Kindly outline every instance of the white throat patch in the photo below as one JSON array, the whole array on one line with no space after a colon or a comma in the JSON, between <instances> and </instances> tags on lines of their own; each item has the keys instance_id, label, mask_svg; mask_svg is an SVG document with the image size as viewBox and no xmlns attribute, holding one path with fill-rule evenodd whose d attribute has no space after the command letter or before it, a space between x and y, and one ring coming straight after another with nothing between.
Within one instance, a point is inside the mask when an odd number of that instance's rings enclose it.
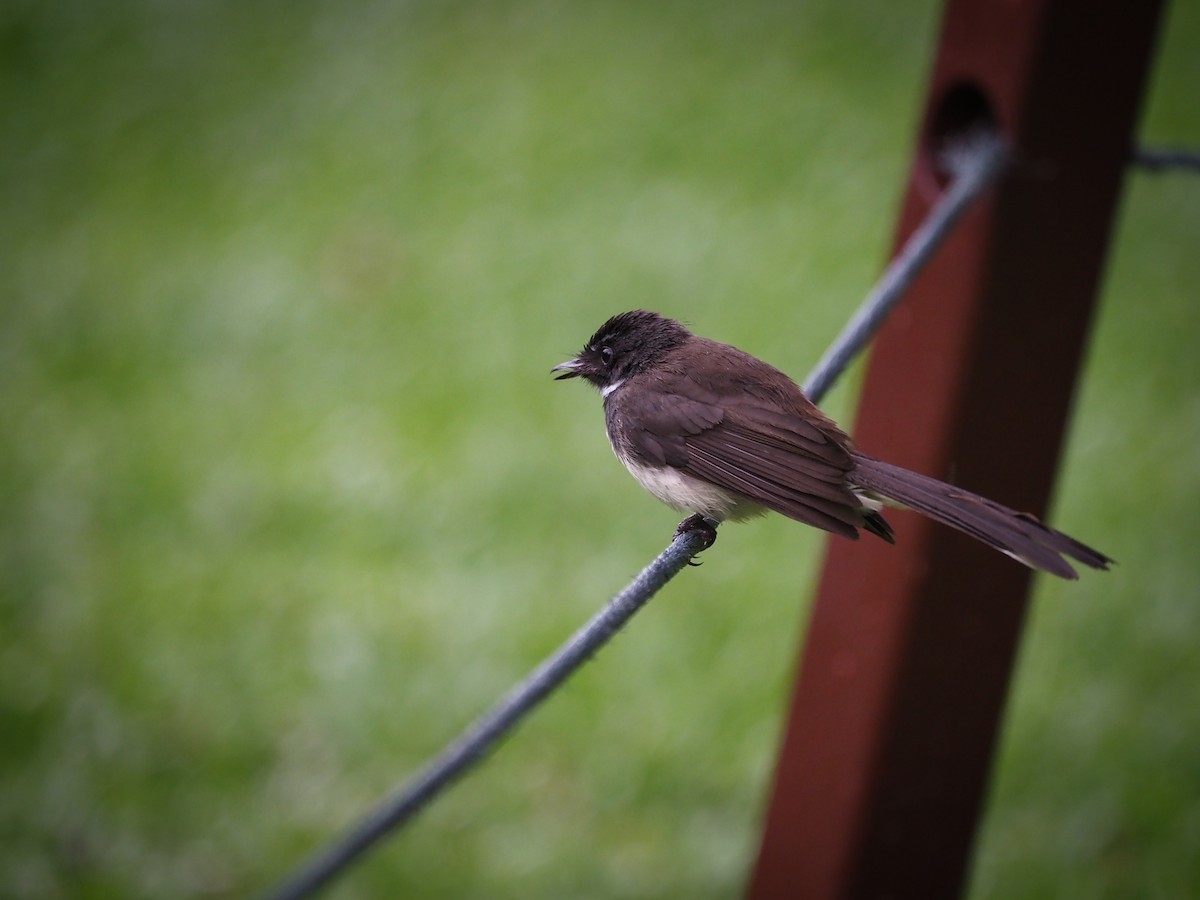
<instances>
[{"instance_id":1,"label":"white throat patch","mask_svg":"<svg viewBox=\"0 0 1200 900\"><path fill-rule=\"evenodd\" d=\"M625 379L621 379L601 389L601 395L604 399L608 397L624 384Z\"/></svg>"}]
</instances>

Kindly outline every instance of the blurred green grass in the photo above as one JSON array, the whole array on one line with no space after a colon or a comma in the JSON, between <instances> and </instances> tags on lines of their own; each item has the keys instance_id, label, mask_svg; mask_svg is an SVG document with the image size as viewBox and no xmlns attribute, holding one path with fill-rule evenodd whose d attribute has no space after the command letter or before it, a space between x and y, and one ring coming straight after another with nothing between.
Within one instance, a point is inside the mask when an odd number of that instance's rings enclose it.
<instances>
[{"instance_id":1,"label":"blurred green grass","mask_svg":"<svg viewBox=\"0 0 1200 900\"><path fill-rule=\"evenodd\" d=\"M12 2L0 9L0 292L0 734L0 893L13 897L241 896L264 888L401 780L588 616L663 545L677 517L641 494L606 448L596 398L547 376L612 311L650 305L803 375L872 281L886 252L937 21L934 3L359 3L63 3ZM1181 897L1200 891L1199 569L1192 543L1200 531L1200 364L1196 356L1200 184L1184 176L1131 175L1059 491L1055 522L1120 559L1116 572L1075 585L1039 583L971 885L974 897ZM704 567L676 583L489 762L354 873L334 896L733 896L744 882L821 538L786 522L766 520L728 531ZM1200 16L1180 3L1168 23L1143 130L1147 138L1200 145ZM853 392L843 387L827 406L846 419Z\"/></svg>"}]
</instances>

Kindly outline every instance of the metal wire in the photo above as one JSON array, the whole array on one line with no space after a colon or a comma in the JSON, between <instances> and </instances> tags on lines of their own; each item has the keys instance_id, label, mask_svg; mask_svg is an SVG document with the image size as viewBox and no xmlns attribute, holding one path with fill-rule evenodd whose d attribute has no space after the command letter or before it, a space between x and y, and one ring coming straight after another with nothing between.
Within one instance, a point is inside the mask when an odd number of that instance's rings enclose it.
<instances>
[{"instance_id":1,"label":"metal wire","mask_svg":"<svg viewBox=\"0 0 1200 900\"><path fill-rule=\"evenodd\" d=\"M458 777L480 760L528 714L592 656L708 544L700 533L686 532L676 537L669 546L599 613L432 760L418 774L382 802L336 842L310 859L266 897L272 900L298 900L319 890L389 833L402 826ZM913 234L808 379L806 393L817 402L873 334L961 215L1002 170L1005 153L1000 140L989 137L977 139L947 161L956 178L923 225Z\"/></svg>"},{"instance_id":2,"label":"metal wire","mask_svg":"<svg viewBox=\"0 0 1200 900\"><path fill-rule=\"evenodd\" d=\"M703 537L693 531L678 536L637 578L518 685L426 765L424 769L380 805L335 844L306 863L290 879L268 895L273 900L295 900L312 894L388 833L404 824L448 785L479 760L527 714L580 667L703 548Z\"/></svg>"},{"instance_id":3,"label":"metal wire","mask_svg":"<svg viewBox=\"0 0 1200 900\"><path fill-rule=\"evenodd\" d=\"M805 393L817 404L849 364L875 334L915 279L917 275L964 213L1002 170L1007 157L1006 146L1000 138L990 133L980 133L945 155L944 163L954 176L951 186L942 196L918 229L912 234L884 271L872 290L804 382Z\"/></svg>"},{"instance_id":4,"label":"metal wire","mask_svg":"<svg viewBox=\"0 0 1200 900\"><path fill-rule=\"evenodd\" d=\"M1151 172L1158 173L1181 169L1200 172L1200 152L1188 149L1172 148L1139 147L1134 151L1133 162Z\"/></svg>"}]
</instances>

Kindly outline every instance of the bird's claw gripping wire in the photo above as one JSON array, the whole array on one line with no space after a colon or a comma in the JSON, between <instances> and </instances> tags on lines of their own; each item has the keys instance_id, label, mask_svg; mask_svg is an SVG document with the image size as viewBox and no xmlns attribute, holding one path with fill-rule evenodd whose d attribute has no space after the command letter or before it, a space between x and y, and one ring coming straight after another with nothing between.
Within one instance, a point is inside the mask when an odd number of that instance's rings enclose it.
<instances>
[{"instance_id":1,"label":"bird's claw gripping wire","mask_svg":"<svg viewBox=\"0 0 1200 900\"><path fill-rule=\"evenodd\" d=\"M689 534L698 534L702 542L687 564L694 567L701 566L701 562L694 559L695 554L707 549L715 543L719 522L699 514L694 514L681 522L677 527L673 536L673 540Z\"/></svg>"}]
</instances>

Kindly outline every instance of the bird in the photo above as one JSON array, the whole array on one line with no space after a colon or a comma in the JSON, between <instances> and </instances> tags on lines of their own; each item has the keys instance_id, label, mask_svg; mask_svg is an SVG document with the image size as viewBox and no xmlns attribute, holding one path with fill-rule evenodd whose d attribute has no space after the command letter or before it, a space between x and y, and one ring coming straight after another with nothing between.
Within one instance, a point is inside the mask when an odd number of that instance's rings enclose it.
<instances>
[{"instance_id":1,"label":"bird","mask_svg":"<svg viewBox=\"0 0 1200 900\"><path fill-rule=\"evenodd\" d=\"M742 520L771 511L848 539L858 539L861 530L894 544L893 530L881 512L887 506L906 507L970 536L1028 566L1071 580L1079 576L1069 560L1106 571L1113 559L1022 512L956 486L878 459L857 449L852 439L824 414L786 373L735 347L695 335L681 323L653 311L638 309L611 316L592 336L577 356L552 368L558 379L582 378L598 389L603 399L607 436L617 457L648 493L688 516L676 532L701 531L709 547L721 522Z\"/></svg>"}]
</instances>

